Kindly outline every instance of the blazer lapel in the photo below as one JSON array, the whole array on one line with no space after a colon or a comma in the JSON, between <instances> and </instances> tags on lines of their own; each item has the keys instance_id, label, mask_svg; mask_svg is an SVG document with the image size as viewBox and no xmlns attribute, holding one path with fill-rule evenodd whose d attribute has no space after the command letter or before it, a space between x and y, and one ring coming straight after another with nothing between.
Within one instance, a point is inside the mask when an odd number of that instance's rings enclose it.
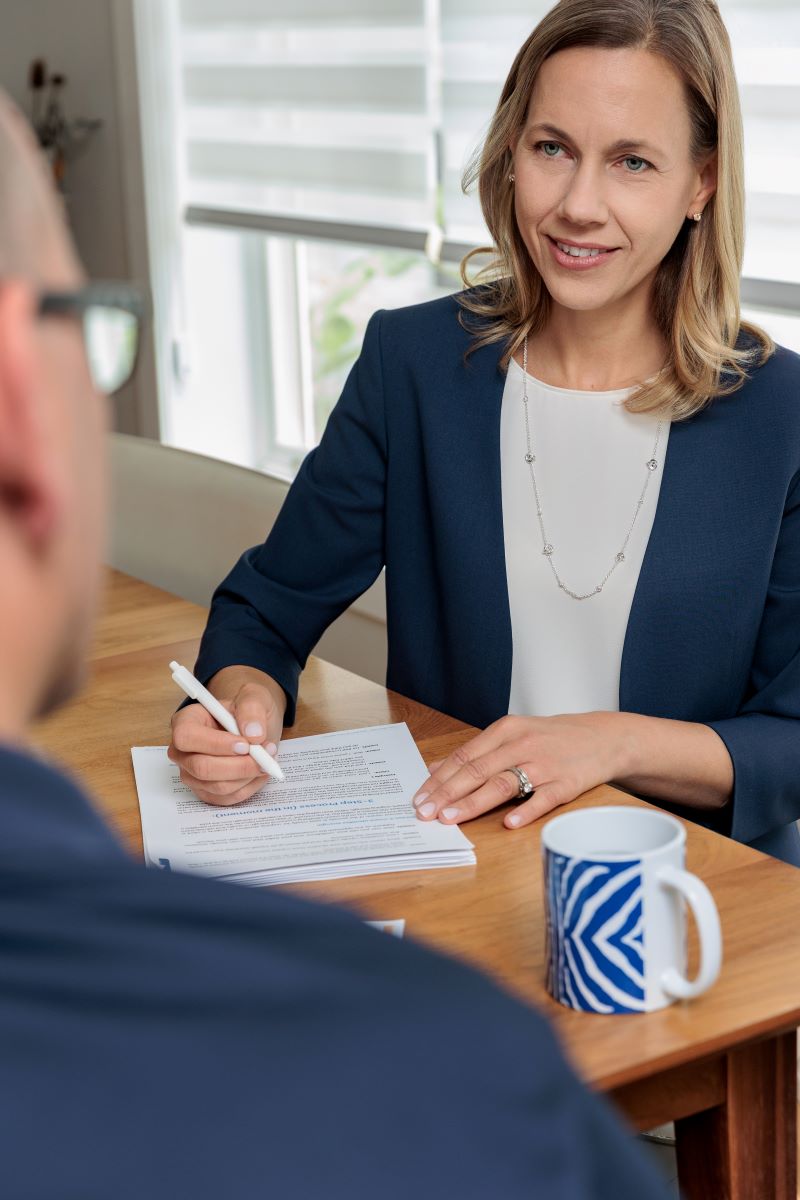
<instances>
[{"instance_id":1,"label":"blazer lapel","mask_svg":"<svg viewBox=\"0 0 800 1200\"><path fill-rule=\"evenodd\" d=\"M656 513L629 615L622 656L619 693L619 709L686 720L707 719L720 708L719 696L740 691L737 650L740 598L747 590L746 566L739 549L742 533L752 521L746 506L747 488L731 487L731 478L741 479L741 435L736 406L730 401L711 406L690 420L672 423ZM442 569L449 573L448 594L457 598L457 617L446 633L455 640L448 650L452 662L462 656L469 673L458 682L471 693L464 703L465 718L483 726L508 712L513 648L505 558L500 457L500 418L505 376L498 368L502 347L486 346L462 362L468 336L461 334L457 356L442 355L441 396L437 419L446 420L448 453L434 466L446 493L437 490L440 503L446 498L446 517L438 550Z\"/></svg>"},{"instance_id":2,"label":"blazer lapel","mask_svg":"<svg viewBox=\"0 0 800 1200\"><path fill-rule=\"evenodd\" d=\"M473 678L473 695L467 707L474 710L470 719L483 726L507 713L511 677L512 639L506 570L502 504L500 449L500 415L505 376L498 366L503 347L496 345L481 348L463 362L463 350L469 342L465 334L450 379L443 382L452 402L445 405L451 451L443 468L445 486L448 490L453 556L447 555L457 582L460 635L463 639L463 653Z\"/></svg>"},{"instance_id":3,"label":"blazer lapel","mask_svg":"<svg viewBox=\"0 0 800 1200\"><path fill-rule=\"evenodd\" d=\"M714 406L691 420L672 424L657 509L629 615L621 662L619 709L692 721L715 706L711 693L721 686L719 643L730 623L730 589L719 576L736 552L732 542L740 525L724 477L732 464L720 461L720 446L731 440L720 428L731 414ZM498 367L503 348L492 344L462 360L468 337L458 338L458 356L440 356L440 399L434 420L447 422L447 436L431 442L448 450L428 466L436 476L441 540L437 549L440 568L448 574L447 593L457 599L453 621L442 634L455 640L448 650L451 661L461 659L469 673L459 684L470 691L462 706L465 718L482 727L508 712L513 648L505 558L500 455L500 418L505 376ZM700 679L695 665L706 662L713 647L714 669Z\"/></svg>"},{"instance_id":4,"label":"blazer lapel","mask_svg":"<svg viewBox=\"0 0 800 1200\"><path fill-rule=\"evenodd\" d=\"M721 693L736 691L737 660L734 648L738 598L747 587L746 577L737 575L737 543L747 522L737 490L730 487L730 473L735 471L736 432L733 406L723 401L688 421L672 423L656 514L631 607L622 656L619 695L620 710L687 720L708 719L715 714Z\"/></svg>"}]
</instances>

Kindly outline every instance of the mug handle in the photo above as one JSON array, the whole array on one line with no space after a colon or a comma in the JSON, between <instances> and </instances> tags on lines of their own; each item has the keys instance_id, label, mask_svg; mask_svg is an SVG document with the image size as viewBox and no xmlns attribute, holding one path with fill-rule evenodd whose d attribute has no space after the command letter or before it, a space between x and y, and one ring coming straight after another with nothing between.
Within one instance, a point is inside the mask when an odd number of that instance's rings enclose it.
<instances>
[{"instance_id":1,"label":"mug handle","mask_svg":"<svg viewBox=\"0 0 800 1200\"><path fill-rule=\"evenodd\" d=\"M678 999L691 999L697 997L713 985L720 973L722 958L722 937L718 910L709 889L698 877L678 867L667 865L656 871L656 879L662 886L672 888L683 896L693 914L700 937L700 964L696 978L690 981L674 967L667 968L661 975L661 987L672 997Z\"/></svg>"}]
</instances>

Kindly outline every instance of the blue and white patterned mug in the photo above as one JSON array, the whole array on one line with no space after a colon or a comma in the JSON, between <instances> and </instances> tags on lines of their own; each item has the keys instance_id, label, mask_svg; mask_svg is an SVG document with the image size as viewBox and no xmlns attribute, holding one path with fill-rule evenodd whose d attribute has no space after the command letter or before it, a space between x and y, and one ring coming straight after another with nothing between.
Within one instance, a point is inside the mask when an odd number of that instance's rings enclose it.
<instances>
[{"instance_id":1,"label":"blue and white patterned mug","mask_svg":"<svg viewBox=\"0 0 800 1200\"><path fill-rule=\"evenodd\" d=\"M666 1006L678 999L692 999L707 990L717 979L722 961L722 939L717 908L705 883L683 869L686 834L681 821L660 811L630 806L610 806L577 810L549 820L542 831L547 929L547 989L554 999L572 1009L607 1014L652 1011ZM686 979L686 904L693 914L700 934L700 966L695 980Z\"/></svg>"}]
</instances>

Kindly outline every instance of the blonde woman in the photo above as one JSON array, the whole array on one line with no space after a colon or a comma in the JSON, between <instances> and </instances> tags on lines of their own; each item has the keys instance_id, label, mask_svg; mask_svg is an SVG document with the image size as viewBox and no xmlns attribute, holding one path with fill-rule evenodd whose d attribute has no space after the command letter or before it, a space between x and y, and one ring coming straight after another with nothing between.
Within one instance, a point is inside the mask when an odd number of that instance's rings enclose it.
<instances>
[{"instance_id":1,"label":"blonde woman","mask_svg":"<svg viewBox=\"0 0 800 1200\"><path fill-rule=\"evenodd\" d=\"M458 823L500 806L506 827L518 828L610 780L800 865L800 761L800 359L739 318L744 221L742 127L729 41L716 5L706 0L561 0L537 26L513 63L483 149L467 179L476 180L495 255L491 271L459 296L372 317L360 356L318 449L306 459L267 543L245 554L216 594L196 673L233 706L249 740L276 742L293 715L300 670L321 632L386 566L390 687L480 727L483 732L436 768L414 801L419 819ZM195 705L175 717L172 753L195 792L210 803L236 803L260 786L245 750Z\"/></svg>"}]
</instances>

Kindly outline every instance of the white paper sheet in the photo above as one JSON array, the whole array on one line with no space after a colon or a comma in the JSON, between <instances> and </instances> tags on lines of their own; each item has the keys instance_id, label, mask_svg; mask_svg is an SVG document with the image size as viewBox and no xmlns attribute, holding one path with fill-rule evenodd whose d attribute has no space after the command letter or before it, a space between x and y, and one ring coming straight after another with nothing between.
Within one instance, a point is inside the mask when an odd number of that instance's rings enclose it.
<instances>
[{"instance_id":1,"label":"white paper sheet","mask_svg":"<svg viewBox=\"0 0 800 1200\"><path fill-rule=\"evenodd\" d=\"M272 781L242 805L218 808L201 803L180 781L178 769L166 756L166 747L136 747L131 751L141 811L146 860L154 867L226 878L252 885L436 867L467 865L476 862L472 845L458 827L417 820L410 801L428 773L406 724L395 724L283 741L277 755L287 778L283 784Z\"/></svg>"}]
</instances>

